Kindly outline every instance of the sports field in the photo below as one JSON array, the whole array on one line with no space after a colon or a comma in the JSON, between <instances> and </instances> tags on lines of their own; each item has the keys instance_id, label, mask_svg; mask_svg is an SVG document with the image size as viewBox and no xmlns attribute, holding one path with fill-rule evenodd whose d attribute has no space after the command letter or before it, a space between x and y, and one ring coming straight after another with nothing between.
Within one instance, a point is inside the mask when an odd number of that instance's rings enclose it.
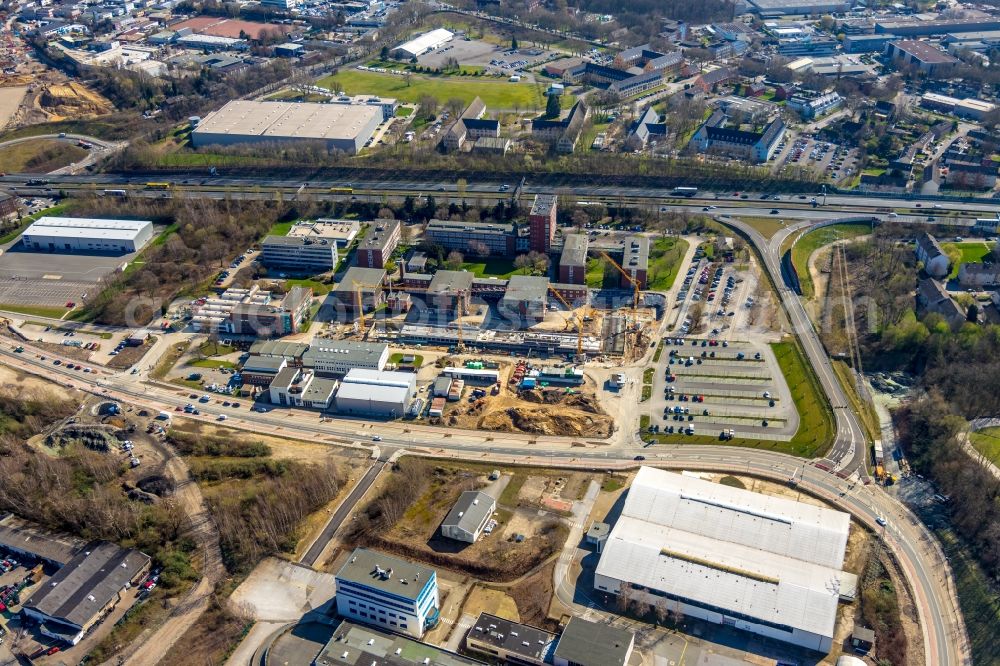
<instances>
[{"instance_id":1,"label":"sports field","mask_svg":"<svg viewBox=\"0 0 1000 666\"><path fill-rule=\"evenodd\" d=\"M544 87L525 82L511 83L504 79L482 79L469 77L410 75L408 84L405 76L356 70L346 70L319 80L316 85L330 89L341 90L350 95L367 94L395 98L403 102L418 102L423 95L431 95L443 104L451 99L461 99L466 105L478 95L490 110L516 110L527 111L544 109Z\"/></svg>"}]
</instances>

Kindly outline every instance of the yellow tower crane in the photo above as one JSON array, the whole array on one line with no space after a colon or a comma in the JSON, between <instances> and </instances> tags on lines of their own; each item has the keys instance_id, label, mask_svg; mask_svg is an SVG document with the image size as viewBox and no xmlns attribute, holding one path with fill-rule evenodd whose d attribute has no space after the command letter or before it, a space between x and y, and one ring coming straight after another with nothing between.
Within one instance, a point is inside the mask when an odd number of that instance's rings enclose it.
<instances>
[{"instance_id":1,"label":"yellow tower crane","mask_svg":"<svg viewBox=\"0 0 1000 666\"><path fill-rule=\"evenodd\" d=\"M549 285L548 289L567 309L568 312L572 314L576 321L577 331L577 344L576 351L578 359L582 359L584 355L583 352L582 339L584 330L583 319L578 315L573 313L573 308L555 288ZM568 323L570 318L569 314L566 318Z\"/></svg>"},{"instance_id":2,"label":"yellow tower crane","mask_svg":"<svg viewBox=\"0 0 1000 666\"><path fill-rule=\"evenodd\" d=\"M376 285L353 281L353 286L355 290L356 299L356 304L359 314L359 320L362 338L365 338L367 325L364 312L363 289L371 289L375 295L384 286L380 284Z\"/></svg>"}]
</instances>

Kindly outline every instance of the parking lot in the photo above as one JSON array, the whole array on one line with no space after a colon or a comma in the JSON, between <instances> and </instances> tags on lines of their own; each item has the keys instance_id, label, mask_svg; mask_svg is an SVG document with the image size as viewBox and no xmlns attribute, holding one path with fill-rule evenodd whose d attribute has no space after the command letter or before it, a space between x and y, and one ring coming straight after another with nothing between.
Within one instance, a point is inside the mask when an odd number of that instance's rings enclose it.
<instances>
[{"instance_id":1,"label":"parking lot","mask_svg":"<svg viewBox=\"0 0 1000 666\"><path fill-rule=\"evenodd\" d=\"M551 58L554 53L540 49L526 48L512 50L508 47L477 40L466 41L465 37L457 36L452 41L438 49L418 57L419 66L442 68L448 60L455 59L461 66L482 67L488 73L511 75L533 67Z\"/></svg>"},{"instance_id":2,"label":"parking lot","mask_svg":"<svg viewBox=\"0 0 1000 666\"><path fill-rule=\"evenodd\" d=\"M788 138L782 140L775 154L771 159L781 168L785 167L809 169L818 175L824 176L835 182L852 178L857 169L857 154L855 150L842 147L832 143L819 140L806 136L801 136L794 139Z\"/></svg>"},{"instance_id":3,"label":"parking lot","mask_svg":"<svg viewBox=\"0 0 1000 666\"><path fill-rule=\"evenodd\" d=\"M655 369L652 397L650 401L651 425L658 426L660 432L720 437L724 431L727 437L791 437L798 428L798 417L788 389L770 347L743 341L720 340L714 337L668 337L664 339L665 348Z\"/></svg>"}]
</instances>

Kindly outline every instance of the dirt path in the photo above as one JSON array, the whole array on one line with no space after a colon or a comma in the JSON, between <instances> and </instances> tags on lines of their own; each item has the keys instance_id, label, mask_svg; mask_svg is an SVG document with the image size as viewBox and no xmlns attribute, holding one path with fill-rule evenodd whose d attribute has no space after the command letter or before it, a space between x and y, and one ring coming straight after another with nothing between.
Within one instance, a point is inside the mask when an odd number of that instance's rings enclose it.
<instances>
[{"instance_id":1,"label":"dirt path","mask_svg":"<svg viewBox=\"0 0 1000 666\"><path fill-rule=\"evenodd\" d=\"M144 631L122 652L129 655L124 662L124 666L151 666L157 663L200 617L207 607L215 586L224 574L218 531L210 515L199 487L191 478L187 464L166 447L158 447L166 458L164 473L177 484L174 498L184 510L190 521L191 536L197 542L202 551L203 563L203 577L193 589L176 606L164 624L153 630ZM116 657L103 665L117 664Z\"/></svg>"}]
</instances>

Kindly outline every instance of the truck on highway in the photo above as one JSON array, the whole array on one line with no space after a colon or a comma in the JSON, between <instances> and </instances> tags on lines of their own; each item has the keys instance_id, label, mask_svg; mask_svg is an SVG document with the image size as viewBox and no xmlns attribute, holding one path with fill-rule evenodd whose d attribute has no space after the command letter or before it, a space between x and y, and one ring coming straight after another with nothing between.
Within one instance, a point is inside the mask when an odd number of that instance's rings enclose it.
<instances>
[{"instance_id":1,"label":"truck on highway","mask_svg":"<svg viewBox=\"0 0 1000 666\"><path fill-rule=\"evenodd\" d=\"M675 187L672 191L672 195L679 196L692 197L696 195L698 191L698 187L686 187L683 186L679 187Z\"/></svg>"}]
</instances>

